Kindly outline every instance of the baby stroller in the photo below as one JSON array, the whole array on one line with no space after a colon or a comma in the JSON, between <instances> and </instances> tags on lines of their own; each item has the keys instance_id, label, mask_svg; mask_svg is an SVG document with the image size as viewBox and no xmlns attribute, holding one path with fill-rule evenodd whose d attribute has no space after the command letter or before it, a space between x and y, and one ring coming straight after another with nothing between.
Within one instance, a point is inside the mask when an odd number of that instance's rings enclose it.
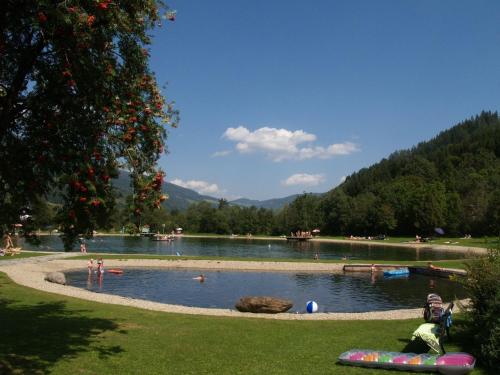
<instances>
[{"instance_id":1,"label":"baby stroller","mask_svg":"<svg viewBox=\"0 0 500 375\"><path fill-rule=\"evenodd\" d=\"M445 338L450 338L450 328L452 325L452 316L454 305L452 301L446 309L444 309L441 297L435 294L429 294L424 308L424 318L426 323L422 324L413 332L412 339L403 350L403 352L411 352L419 354L428 352L431 350L437 353L445 354L444 343Z\"/></svg>"}]
</instances>

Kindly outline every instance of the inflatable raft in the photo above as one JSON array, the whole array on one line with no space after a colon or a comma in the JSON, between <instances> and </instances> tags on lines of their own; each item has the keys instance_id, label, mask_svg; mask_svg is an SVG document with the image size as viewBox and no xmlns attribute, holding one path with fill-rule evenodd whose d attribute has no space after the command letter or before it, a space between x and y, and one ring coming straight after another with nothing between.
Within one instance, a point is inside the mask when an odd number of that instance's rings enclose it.
<instances>
[{"instance_id":1,"label":"inflatable raft","mask_svg":"<svg viewBox=\"0 0 500 375\"><path fill-rule=\"evenodd\" d=\"M404 267L406 268L400 268L393 270L388 270L383 272L383 273L385 277L404 276L408 276L410 272L408 268Z\"/></svg>"},{"instance_id":2,"label":"inflatable raft","mask_svg":"<svg viewBox=\"0 0 500 375\"><path fill-rule=\"evenodd\" d=\"M439 372L446 375L459 375L466 374L473 370L475 365L475 358L469 354L465 353L450 353L442 355L421 354L393 352L354 349L343 353L339 357L339 362L343 364L356 366L414 371Z\"/></svg>"},{"instance_id":3,"label":"inflatable raft","mask_svg":"<svg viewBox=\"0 0 500 375\"><path fill-rule=\"evenodd\" d=\"M106 271L109 273L118 274L123 274L123 270L119 269L110 269Z\"/></svg>"}]
</instances>

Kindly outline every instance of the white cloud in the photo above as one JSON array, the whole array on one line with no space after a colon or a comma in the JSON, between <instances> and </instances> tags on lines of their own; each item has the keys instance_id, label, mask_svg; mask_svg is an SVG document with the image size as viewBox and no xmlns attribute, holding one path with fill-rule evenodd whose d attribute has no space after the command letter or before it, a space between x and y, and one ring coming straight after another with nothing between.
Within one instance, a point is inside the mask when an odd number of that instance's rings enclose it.
<instances>
[{"instance_id":1,"label":"white cloud","mask_svg":"<svg viewBox=\"0 0 500 375\"><path fill-rule=\"evenodd\" d=\"M325 176L322 174L314 174L298 173L300 174L295 174L287 178L287 179L281 182L285 186L292 186L296 185L309 186L315 186L325 181Z\"/></svg>"},{"instance_id":2,"label":"white cloud","mask_svg":"<svg viewBox=\"0 0 500 375\"><path fill-rule=\"evenodd\" d=\"M348 176L342 176L340 179L340 183L346 182L345 181L347 177Z\"/></svg>"},{"instance_id":3,"label":"white cloud","mask_svg":"<svg viewBox=\"0 0 500 375\"><path fill-rule=\"evenodd\" d=\"M237 142L235 147L240 153L263 152L273 160L277 162L289 159L303 160L315 158L326 159L339 155L347 155L360 150L356 144L349 142L327 145L327 147L309 145L313 142L318 138L313 134L308 133L302 130L292 131L285 129L281 129L266 127L260 128L252 132L243 126L235 128L229 128L224 132L223 137L231 141ZM305 143L310 144L306 147L300 147L298 146Z\"/></svg>"},{"instance_id":4,"label":"white cloud","mask_svg":"<svg viewBox=\"0 0 500 375\"><path fill-rule=\"evenodd\" d=\"M231 154L232 151L230 150L226 150L222 151L218 151L212 154L211 156L214 157L223 157L228 155Z\"/></svg>"},{"instance_id":5,"label":"white cloud","mask_svg":"<svg viewBox=\"0 0 500 375\"><path fill-rule=\"evenodd\" d=\"M199 180L194 180L184 181L180 179L174 179L170 181L173 184L186 188L194 190L201 194L218 194L222 193L217 184L211 183L205 181Z\"/></svg>"}]
</instances>

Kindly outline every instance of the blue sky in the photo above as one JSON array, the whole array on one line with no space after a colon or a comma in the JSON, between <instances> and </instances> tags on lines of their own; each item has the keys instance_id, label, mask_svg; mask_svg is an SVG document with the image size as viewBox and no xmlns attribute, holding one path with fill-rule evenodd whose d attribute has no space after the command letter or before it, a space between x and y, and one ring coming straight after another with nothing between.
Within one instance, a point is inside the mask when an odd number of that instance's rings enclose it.
<instances>
[{"instance_id":1,"label":"blue sky","mask_svg":"<svg viewBox=\"0 0 500 375\"><path fill-rule=\"evenodd\" d=\"M167 3L177 11L177 19L156 30L151 48L151 65L160 84L168 83L164 93L168 99L174 101L181 114L180 128L170 130L168 142L169 153L159 161L167 173L167 180L212 196L233 198L270 199L306 191L325 192L339 184L343 177L377 162L397 150L411 147L484 110L500 110L500 0L317 0L310 2L287 0L218 0L173 0Z\"/></svg>"}]
</instances>

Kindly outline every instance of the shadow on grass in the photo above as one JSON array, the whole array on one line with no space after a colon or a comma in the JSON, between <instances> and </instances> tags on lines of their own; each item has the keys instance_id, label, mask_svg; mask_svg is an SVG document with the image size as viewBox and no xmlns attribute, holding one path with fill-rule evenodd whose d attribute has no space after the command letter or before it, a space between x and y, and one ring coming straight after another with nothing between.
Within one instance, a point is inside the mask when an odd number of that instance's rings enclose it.
<instances>
[{"instance_id":1,"label":"shadow on grass","mask_svg":"<svg viewBox=\"0 0 500 375\"><path fill-rule=\"evenodd\" d=\"M108 331L118 330L118 325L110 320L85 316L89 312L67 309L65 302L42 302L31 305L24 305L18 304L14 301L0 298L0 374L44 374L50 372L50 367L63 357L71 358L86 350L96 351L100 359L120 353L124 350L118 346L99 346L99 336Z\"/></svg>"}]
</instances>

